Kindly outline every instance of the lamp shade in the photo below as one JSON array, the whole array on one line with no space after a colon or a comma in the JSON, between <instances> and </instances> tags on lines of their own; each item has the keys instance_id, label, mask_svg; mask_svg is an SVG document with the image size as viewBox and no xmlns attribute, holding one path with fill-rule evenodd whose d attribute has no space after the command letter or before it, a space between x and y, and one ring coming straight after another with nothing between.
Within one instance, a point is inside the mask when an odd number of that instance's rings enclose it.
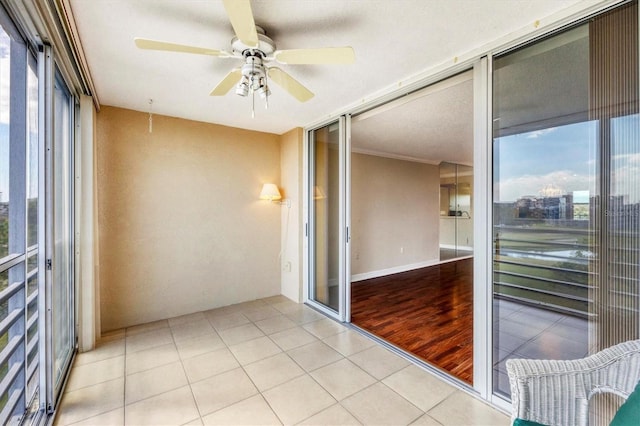
<instances>
[{"instance_id":1,"label":"lamp shade","mask_svg":"<svg viewBox=\"0 0 640 426\"><path fill-rule=\"evenodd\" d=\"M282 197L277 186L271 183L267 183L263 185L260 195L260 199L272 201L275 200L280 200Z\"/></svg>"}]
</instances>

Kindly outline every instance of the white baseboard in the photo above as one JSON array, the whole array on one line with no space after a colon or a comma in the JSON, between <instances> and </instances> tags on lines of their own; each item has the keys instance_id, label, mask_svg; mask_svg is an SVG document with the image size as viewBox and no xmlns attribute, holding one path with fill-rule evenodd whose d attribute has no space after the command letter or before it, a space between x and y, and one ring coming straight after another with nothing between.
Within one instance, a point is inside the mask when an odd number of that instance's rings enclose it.
<instances>
[{"instance_id":1,"label":"white baseboard","mask_svg":"<svg viewBox=\"0 0 640 426\"><path fill-rule=\"evenodd\" d=\"M412 264L398 266L390 268L357 274L351 276L351 282L355 282L365 280L408 271L422 268L435 265L440 263L440 259L433 259L421 262Z\"/></svg>"},{"instance_id":2,"label":"white baseboard","mask_svg":"<svg viewBox=\"0 0 640 426\"><path fill-rule=\"evenodd\" d=\"M473 247L471 246L458 246L454 245L440 244L439 248L440 247L442 249L449 249L453 250L457 249L460 250L473 251Z\"/></svg>"}]
</instances>

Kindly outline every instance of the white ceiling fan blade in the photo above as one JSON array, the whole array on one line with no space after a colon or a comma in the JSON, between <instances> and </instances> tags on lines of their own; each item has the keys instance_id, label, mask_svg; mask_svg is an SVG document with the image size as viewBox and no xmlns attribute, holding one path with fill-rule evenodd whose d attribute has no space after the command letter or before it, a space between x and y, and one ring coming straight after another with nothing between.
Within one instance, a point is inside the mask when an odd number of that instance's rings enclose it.
<instances>
[{"instance_id":1,"label":"white ceiling fan blade","mask_svg":"<svg viewBox=\"0 0 640 426\"><path fill-rule=\"evenodd\" d=\"M274 54L274 58L279 62L285 64L347 64L355 62L355 54L352 47L338 47L336 48L323 48L301 49L296 49L277 51Z\"/></svg>"},{"instance_id":2,"label":"white ceiling fan blade","mask_svg":"<svg viewBox=\"0 0 640 426\"><path fill-rule=\"evenodd\" d=\"M224 6L235 33L239 40L246 45L252 47L257 47L259 41L251 7L250 0L223 0Z\"/></svg>"},{"instance_id":3,"label":"white ceiling fan blade","mask_svg":"<svg viewBox=\"0 0 640 426\"><path fill-rule=\"evenodd\" d=\"M288 74L279 68L275 67L268 68L268 74L269 78L280 86L301 102L305 102L314 97L314 94L301 84Z\"/></svg>"},{"instance_id":4,"label":"white ceiling fan blade","mask_svg":"<svg viewBox=\"0 0 640 426\"><path fill-rule=\"evenodd\" d=\"M210 96L224 96L238 83L242 76L241 69L234 69L227 74L210 93Z\"/></svg>"},{"instance_id":5,"label":"white ceiling fan blade","mask_svg":"<svg viewBox=\"0 0 640 426\"><path fill-rule=\"evenodd\" d=\"M207 55L226 58L227 57L234 57L226 51L199 47L184 45L168 42L139 38L134 38L137 47L141 49L165 51L188 53Z\"/></svg>"}]
</instances>

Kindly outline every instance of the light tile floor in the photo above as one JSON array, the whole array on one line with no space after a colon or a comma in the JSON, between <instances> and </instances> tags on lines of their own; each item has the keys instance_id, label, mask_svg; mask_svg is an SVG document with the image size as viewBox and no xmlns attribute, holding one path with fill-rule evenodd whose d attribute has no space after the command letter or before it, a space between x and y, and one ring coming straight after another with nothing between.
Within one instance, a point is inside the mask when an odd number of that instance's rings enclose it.
<instances>
[{"instance_id":1,"label":"light tile floor","mask_svg":"<svg viewBox=\"0 0 640 426\"><path fill-rule=\"evenodd\" d=\"M111 333L103 338L95 350L77 356L56 420L57 425L262 425L294 424L317 425L383 424L474 425L509 425L509 417L392 353L379 344L307 307L278 296L137 326Z\"/></svg>"}]
</instances>

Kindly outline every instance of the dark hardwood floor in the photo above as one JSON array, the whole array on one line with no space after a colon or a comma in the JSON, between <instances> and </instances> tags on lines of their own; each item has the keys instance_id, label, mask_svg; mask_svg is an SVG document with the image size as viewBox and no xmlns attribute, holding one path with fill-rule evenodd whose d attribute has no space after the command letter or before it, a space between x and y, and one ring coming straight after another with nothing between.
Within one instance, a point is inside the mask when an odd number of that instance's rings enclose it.
<instances>
[{"instance_id":1,"label":"dark hardwood floor","mask_svg":"<svg viewBox=\"0 0 640 426\"><path fill-rule=\"evenodd\" d=\"M473 369L473 259L466 259L397 274L351 283L351 304L352 323L370 332L444 370L472 385Z\"/></svg>"}]
</instances>

